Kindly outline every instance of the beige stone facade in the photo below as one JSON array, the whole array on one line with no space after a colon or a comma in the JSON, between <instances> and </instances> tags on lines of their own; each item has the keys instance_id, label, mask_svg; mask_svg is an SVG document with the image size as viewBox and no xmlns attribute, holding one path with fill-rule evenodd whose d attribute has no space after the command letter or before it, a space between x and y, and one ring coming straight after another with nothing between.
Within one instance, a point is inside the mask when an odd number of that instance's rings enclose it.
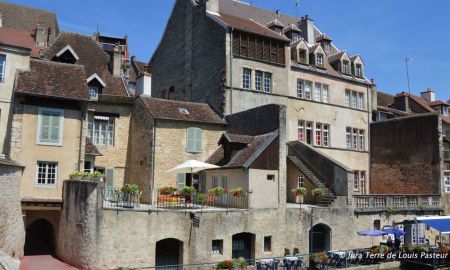
<instances>
[{"instance_id":1,"label":"beige stone facade","mask_svg":"<svg viewBox=\"0 0 450 270\"><path fill-rule=\"evenodd\" d=\"M9 145L11 126L12 105L13 99L13 89L17 70L25 70L29 69L30 62L29 50L2 45L0 47L0 54L6 56L4 74L4 80L0 82L0 154L6 155L10 153Z\"/></svg>"}]
</instances>

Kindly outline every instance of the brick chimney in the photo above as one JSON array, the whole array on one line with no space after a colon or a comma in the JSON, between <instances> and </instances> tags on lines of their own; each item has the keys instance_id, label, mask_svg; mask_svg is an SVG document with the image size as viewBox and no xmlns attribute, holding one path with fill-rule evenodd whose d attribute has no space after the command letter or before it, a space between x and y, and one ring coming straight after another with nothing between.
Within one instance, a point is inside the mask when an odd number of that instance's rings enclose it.
<instances>
[{"instance_id":1,"label":"brick chimney","mask_svg":"<svg viewBox=\"0 0 450 270\"><path fill-rule=\"evenodd\" d=\"M120 77L121 75L121 52L119 47L115 45L111 61L111 70L114 77Z\"/></svg>"},{"instance_id":2,"label":"brick chimney","mask_svg":"<svg viewBox=\"0 0 450 270\"><path fill-rule=\"evenodd\" d=\"M436 100L436 95L433 89L429 88L425 91L420 93L422 98L426 99L427 101L432 102Z\"/></svg>"},{"instance_id":3,"label":"brick chimney","mask_svg":"<svg viewBox=\"0 0 450 270\"><path fill-rule=\"evenodd\" d=\"M136 95L139 96L143 95L151 97L152 88L151 83L152 85L152 79L151 74L147 72L148 66L144 64L144 69L138 76L136 84Z\"/></svg>"},{"instance_id":4,"label":"brick chimney","mask_svg":"<svg viewBox=\"0 0 450 270\"><path fill-rule=\"evenodd\" d=\"M308 44L315 44L314 29L314 22L307 14L306 16L301 18L301 20L299 28L301 29L303 38L305 39Z\"/></svg>"}]
</instances>

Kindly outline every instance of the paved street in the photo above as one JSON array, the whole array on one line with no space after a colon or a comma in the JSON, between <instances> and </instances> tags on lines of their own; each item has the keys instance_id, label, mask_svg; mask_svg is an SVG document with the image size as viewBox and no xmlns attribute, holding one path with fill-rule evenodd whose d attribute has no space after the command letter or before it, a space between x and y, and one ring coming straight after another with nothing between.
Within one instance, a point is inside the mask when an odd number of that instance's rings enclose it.
<instances>
[{"instance_id":1,"label":"paved street","mask_svg":"<svg viewBox=\"0 0 450 270\"><path fill-rule=\"evenodd\" d=\"M25 256L21 262L20 269L21 270L41 270L45 269L60 270L77 270L77 268L75 268L67 264L60 261L49 255L41 255L37 256Z\"/></svg>"}]
</instances>

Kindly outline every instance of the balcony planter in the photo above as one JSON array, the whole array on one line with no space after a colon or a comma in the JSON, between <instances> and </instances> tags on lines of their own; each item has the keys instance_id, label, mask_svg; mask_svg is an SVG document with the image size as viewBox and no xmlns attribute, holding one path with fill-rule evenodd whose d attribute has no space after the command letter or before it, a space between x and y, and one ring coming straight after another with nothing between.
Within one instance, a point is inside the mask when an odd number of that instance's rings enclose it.
<instances>
[{"instance_id":1,"label":"balcony planter","mask_svg":"<svg viewBox=\"0 0 450 270\"><path fill-rule=\"evenodd\" d=\"M94 181L101 181L102 177L103 179L103 174L97 171L96 171L89 176L91 176L91 180Z\"/></svg>"},{"instance_id":2,"label":"balcony planter","mask_svg":"<svg viewBox=\"0 0 450 270\"><path fill-rule=\"evenodd\" d=\"M138 206L139 208L140 201L140 197L142 193L140 190L138 185L132 184L126 184L121 188L123 203L123 207L128 208L133 208L134 206Z\"/></svg>"},{"instance_id":3,"label":"balcony planter","mask_svg":"<svg viewBox=\"0 0 450 270\"><path fill-rule=\"evenodd\" d=\"M240 187L239 188L233 189L232 189L228 192L230 193L235 197L245 197L246 194L244 190Z\"/></svg>"},{"instance_id":4,"label":"balcony planter","mask_svg":"<svg viewBox=\"0 0 450 270\"><path fill-rule=\"evenodd\" d=\"M71 173L69 177L70 177L71 180L82 180L83 173L79 171L74 171L76 172Z\"/></svg>"},{"instance_id":5,"label":"balcony planter","mask_svg":"<svg viewBox=\"0 0 450 270\"><path fill-rule=\"evenodd\" d=\"M226 192L222 187L216 187L214 188L209 190L209 193L217 197L219 197L223 196Z\"/></svg>"},{"instance_id":6,"label":"balcony planter","mask_svg":"<svg viewBox=\"0 0 450 270\"><path fill-rule=\"evenodd\" d=\"M159 190L160 195L173 195L175 191L177 191L176 187L175 187L168 185L166 186L164 186L161 188Z\"/></svg>"},{"instance_id":7,"label":"balcony planter","mask_svg":"<svg viewBox=\"0 0 450 270\"><path fill-rule=\"evenodd\" d=\"M325 189L321 188L316 188L311 191L312 195L316 197L317 198L323 197L325 194Z\"/></svg>"},{"instance_id":8,"label":"balcony planter","mask_svg":"<svg viewBox=\"0 0 450 270\"><path fill-rule=\"evenodd\" d=\"M82 180L85 180L90 181L91 179L91 174L88 172L84 172L82 175Z\"/></svg>"},{"instance_id":9,"label":"balcony planter","mask_svg":"<svg viewBox=\"0 0 450 270\"><path fill-rule=\"evenodd\" d=\"M292 192L296 198L296 203L301 204L304 202L304 197L307 193L307 192L306 188L300 187L297 188L292 190Z\"/></svg>"}]
</instances>

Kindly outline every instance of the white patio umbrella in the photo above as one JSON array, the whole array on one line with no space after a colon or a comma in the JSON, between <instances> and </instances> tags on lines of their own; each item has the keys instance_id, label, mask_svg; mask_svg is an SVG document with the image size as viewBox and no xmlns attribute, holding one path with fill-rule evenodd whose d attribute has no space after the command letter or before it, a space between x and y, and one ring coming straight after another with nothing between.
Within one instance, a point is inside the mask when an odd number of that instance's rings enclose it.
<instances>
[{"instance_id":1,"label":"white patio umbrella","mask_svg":"<svg viewBox=\"0 0 450 270\"><path fill-rule=\"evenodd\" d=\"M195 173L203 170L220 168L221 167L215 165L198 161L194 160L188 160L177 166L167 171L167 172L178 173Z\"/></svg>"}]
</instances>

